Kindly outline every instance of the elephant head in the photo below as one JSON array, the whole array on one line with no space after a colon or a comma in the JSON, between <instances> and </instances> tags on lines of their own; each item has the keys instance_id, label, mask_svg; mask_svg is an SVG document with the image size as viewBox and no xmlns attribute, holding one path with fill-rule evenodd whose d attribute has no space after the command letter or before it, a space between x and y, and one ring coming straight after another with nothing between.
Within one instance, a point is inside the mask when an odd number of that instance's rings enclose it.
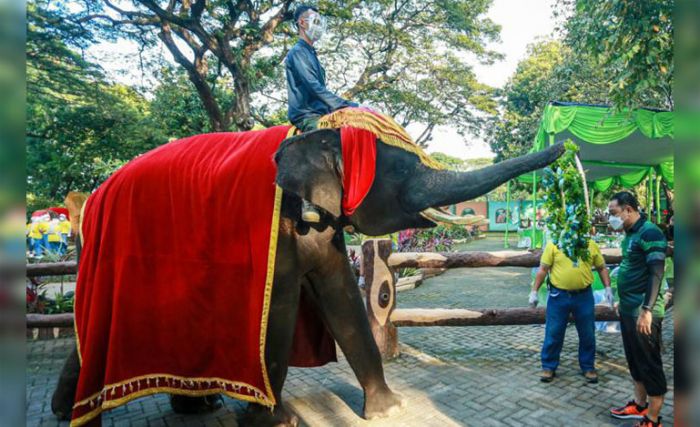
<instances>
[{"instance_id":1,"label":"elephant head","mask_svg":"<svg viewBox=\"0 0 700 427\"><path fill-rule=\"evenodd\" d=\"M563 144L557 144L543 151L504 161L475 171L461 172L434 169L424 165L416 155L405 150L377 141L375 179L368 193L358 208L346 218L341 210L343 164L339 131L334 129L320 129L290 138L283 142L275 156L278 167L277 182L283 189L309 201L320 207L343 225L350 224L361 233L369 235L381 235L409 228L428 228L437 225L423 214L428 208L435 208L473 199L524 173L541 168L553 162L564 152Z\"/></svg>"}]
</instances>

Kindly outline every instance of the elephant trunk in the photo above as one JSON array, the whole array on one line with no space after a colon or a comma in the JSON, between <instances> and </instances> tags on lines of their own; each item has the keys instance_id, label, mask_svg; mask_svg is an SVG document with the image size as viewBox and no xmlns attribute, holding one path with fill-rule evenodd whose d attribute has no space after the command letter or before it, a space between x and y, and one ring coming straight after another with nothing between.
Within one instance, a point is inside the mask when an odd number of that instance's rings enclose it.
<instances>
[{"instance_id":1,"label":"elephant trunk","mask_svg":"<svg viewBox=\"0 0 700 427\"><path fill-rule=\"evenodd\" d=\"M405 209L411 212L417 212L429 208L449 205L472 199L487 193L507 181L525 173L538 169L550 164L564 153L564 147L561 143L550 147L543 151L507 160L491 166L474 171L466 172L442 171L431 171L413 179L403 198L403 204Z\"/></svg>"}]
</instances>

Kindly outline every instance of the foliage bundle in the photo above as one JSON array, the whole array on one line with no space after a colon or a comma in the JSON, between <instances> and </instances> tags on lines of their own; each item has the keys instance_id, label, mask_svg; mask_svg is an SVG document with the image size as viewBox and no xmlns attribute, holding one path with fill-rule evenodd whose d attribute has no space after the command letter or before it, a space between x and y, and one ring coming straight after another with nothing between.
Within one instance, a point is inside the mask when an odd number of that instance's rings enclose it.
<instances>
[{"instance_id":1,"label":"foliage bundle","mask_svg":"<svg viewBox=\"0 0 700 427\"><path fill-rule=\"evenodd\" d=\"M579 149L577 145L570 140L565 142L566 153L551 165L544 169L543 186L547 191L544 197L545 203L545 209L549 214L547 222L547 228L550 232L552 241L576 266L580 260L586 262L591 259L588 247L591 229L591 222L587 211L583 180L576 166L575 158Z\"/></svg>"}]
</instances>

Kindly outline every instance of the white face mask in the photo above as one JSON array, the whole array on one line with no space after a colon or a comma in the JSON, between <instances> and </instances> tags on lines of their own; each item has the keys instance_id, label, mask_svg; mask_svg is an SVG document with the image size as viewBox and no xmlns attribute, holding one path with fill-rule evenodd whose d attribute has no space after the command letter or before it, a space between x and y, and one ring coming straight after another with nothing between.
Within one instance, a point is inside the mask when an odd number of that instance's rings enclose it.
<instances>
[{"instance_id":1,"label":"white face mask","mask_svg":"<svg viewBox=\"0 0 700 427\"><path fill-rule=\"evenodd\" d=\"M305 31L306 34L312 42L318 41L324 34L326 30L326 21L324 17L319 14L314 12L315 13L310 13L306 19L307 24L307 28Z\"/></svg>"},{"instance_id":2,"label":"white face mask","mask_svg":"<svg viewBox=\"0 0 700 427\"><path fill-rule=\"evenodd\" d=\"M610 225L612 229L618 231L622 229L623 227L624 222L621 217L617 216L610 215L608 219Z\"/></svg>"}]
</instances>

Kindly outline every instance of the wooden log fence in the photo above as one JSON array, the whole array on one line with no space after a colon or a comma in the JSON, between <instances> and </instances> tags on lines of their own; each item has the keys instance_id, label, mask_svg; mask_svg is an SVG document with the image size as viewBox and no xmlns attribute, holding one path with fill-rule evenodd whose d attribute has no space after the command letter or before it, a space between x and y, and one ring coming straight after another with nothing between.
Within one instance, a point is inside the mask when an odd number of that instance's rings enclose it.
<instances>
[{"instance_id":1,"label":"wooden log fence","mask_svg":"<svg viewBox=\"0 0 700 427\"><path fill-rule=\"evenodd\" d=\"M545 308L527 308L491 309L395 309L390 316L391 323L396 327L403 326L479 326L512 325L545 324ZM613 321L619 319L616 311L606 306L599 306L595 307L597 321Z\"/></svg>"},{"instance_id":2,"label":"wooden log fence","mask_svg":"<svg viewBox=\"0 0 700 427\"><path fill-rule=\"evenodd\" d=\"M422 253L412 253L406 252L389 254L388 265L392 268L458 268L497 267L538 267L541 255L541 251L526 252L522 251L506 251L484 252L471 251L471 252L439 253L426 252ZM601 251L607 264L619 264L622 258L619 249L602 249Z\"/></svg>"},{"instance_id":3,"label":"wooden log fence","mask_svg":"<svg viewBox=\"0 0 700 427\"><path fill-rule=\"evenodd\" d=\"M72 328L74 323L74 317L73 313L66 313L46 315L44 314L33 314L31 313L26 315L27 327L28 329L37 328Z\"/></svg>"},{"instance_id":4,"label":"wooden log fence","mask_svg":"<svg viewBox=\"0 0 700 427\"><path fill-rule=\"evenodd\" d=\"M26 277L49 276L76 274L77 272L77 263L74 261L69 261L65 262L43 263L26 264Z\"/></svg>"},{"instance_id":5,"label":"wooden log fence","mask_svg":"<svg viewBox=\"0 0 700 427\"><path fill-rule=\"evenodd\" d=\"M438 268L521 267L531 268L539 266L541 251L513 251L438 253L391 253L391 241L373 239L364 242L362 248L362 260L365 277L367 313L371 329L383 358L388 360L399 355L398 334L397 327L420 326L475 326L545 324L545 308L474 309L396 309L396 282L394 270L400 268ZM596 321L612 321L620 319L615 309L598 305L595 310ZM607 264L619 264L622 258L620 249L601 249ZM672 248L667 252L669 256L673 255Z\"/></svg>"},{"instance_id":6,"label":"wooden log fence","mask_svg":"<svg viewBox=\"0 0 700 427\"><path fill-rule=\"evenodd\" d=\"M398 356L399 352L397 327L418 326L473 326L541 324L545 322L545 308L467 309L396 309L396 282L394 270L400 268L444 269L448 268L511 267L535 267L539 265L540 251L525 252L515 251L440 253L391 253L391 240L371 239L362 244L362 260L366 286L366 306L370 327L382 355L386 360ZM30 277L76 274L78 264L74 261L67 262L27 264L26 275ZM27 314L27 328L68 328L73 326L74 317L72 313L51 315ZM596 308L596 320L603 321L618 320L617 312L609 308L600 306ZM620 249L602 249L603 255L607 264L618 264L621 260ZM666 255L673 256L673 248L669 247Z\"/></svg>"}]
</instances>

